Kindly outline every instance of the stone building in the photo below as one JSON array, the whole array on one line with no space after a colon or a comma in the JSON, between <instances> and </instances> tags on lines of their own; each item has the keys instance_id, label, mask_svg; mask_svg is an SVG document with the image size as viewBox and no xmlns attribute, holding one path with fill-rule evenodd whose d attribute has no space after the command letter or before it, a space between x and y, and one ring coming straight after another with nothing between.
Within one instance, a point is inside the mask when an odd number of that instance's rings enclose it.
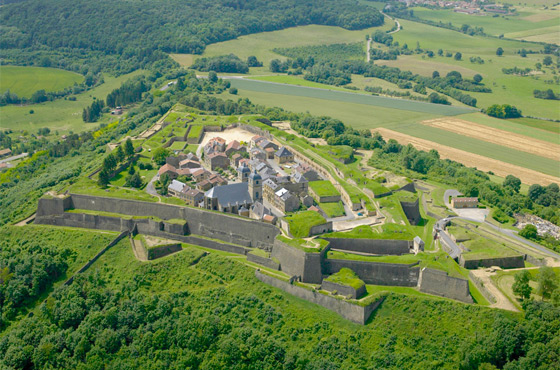
<instances>
[{"instance_id":1,"label":"stone building","mask_svg":"<svg viewBox=\"0 0 560 370\"><path fill-rule=\"evenodd\" d=\"M249 175L248 182L249 192L253 201L258 201L262 200L262 194L263 190L262 177L255 171L254 171Z\"/></svg>"},{"instance_id":2,"label":"stone building","mask_svg":"<svg viewBox=\"0 0 560 370\"><path fill-rule=\"evenodd\" d=\"M183 191L190 188L184 183L176 180L172 180L168 187L168 194L171 196L180 198L184 199L184 197L185 192Z\"/></svg>"},{"instance_id":3,"label":"stone building","mask_svg":"<svg viewBox=\"0 0 560 370\"><path fill-rule=\"evenodd\" d=\"M248 182L248 179L251 172L249 168L246 164L247 163L243 163L238 169L237 171L238 179L241 182Z\"/></svg>"},{"instance_id":4,"label":"stone building","mask_svg":"<svg viewBox=\"0 0 560 370\"><path fill-rule=\"evenodd\" d=\"M246 148L240 144L237 140L233 140L226 146L225 153L229 158L232 154L240 152L246 152Z\"/></svg>"},{"instance_id":5,"label":"stone building","mask_svg":"<svg viewBox=\"0 0 560 370\"><path fill-rule=\"evenodd\" d=\"M287 149L286 147L281 147L274 155L274 159L275 159L277 163L281 164L291 162L295 161L294 160L294 154Z\"/></svg>"},{"instance_id":6,"label":"stone building","mask_svg":"<svg viewBox=\"0 0 560 370\"><path fill-rule=\"evenodd\" d=\"M452 200L451 205L452 203L452 208L477 208L478 206L478 198L476 197L453 197Z\"/></svg>"},{"instance_id":7,"label":"stone building","mask_svg":"<svg viewBox=\"0 0 560 370\"><path fill-rule=\"evenodd\" d=\"M205 160L207 167L211 169L212 170L214 170L218 168L224 169L224 170L228 168L230 164L229 158L223 153L219 152L215 152L205 156Z\"/></svg>"},{"instance_id":8,"label":"stone building","mask_svg":"<svg viewBox=\"0 0 560 370\"><path fill-rule=\"evenodd\" d=\"M170 178L175 179L177 176L177 171L175 167L171 165L166 163L158 170L158 174L160 177L165 174L167 174Z\"/></svg>"},{"instance_id":9,"label":"stone building","mask_svg":"<svg viewBox=\"0 0 560 370\"><path fill-rule=\"evenodd\" d=\"M204 208L206 209L229 213L239 214L239 210L243 207L248 210L253 203L253 199L251 197L249 188L249 183L243 182L215 187L207 191L204 196Z\"/></svg>"},{"instance_id":10,"label":"stone building","mask_svg":"<svg viewBox=\"0 0 560 370\"><path fill-rule=\"evenodd\" d=\"M187 204L194 207L198 207L200 203L204 201L204 192L201 191L197 189L189 189L189 190L185 192L185 200Z\"/></svg>"}]
</instances>

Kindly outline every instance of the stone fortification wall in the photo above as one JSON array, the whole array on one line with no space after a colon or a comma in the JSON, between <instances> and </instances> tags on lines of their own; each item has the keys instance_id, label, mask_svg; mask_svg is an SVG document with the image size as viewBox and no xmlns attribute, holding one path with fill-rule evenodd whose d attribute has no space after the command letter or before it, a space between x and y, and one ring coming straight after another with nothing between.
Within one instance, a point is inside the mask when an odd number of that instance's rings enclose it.
<instances>
[{"instance_id":1,"label":"stone fortification wall","mask_svg":"<svg viewBox=\"0 0 560 370\"><path fill-rule=\"evenodd\" d=\"M319 174L323 178L330 181L341 195L342 201L350 207L354 212L362 208L361 202L355 202L353 203L349 194L327 170L317 163L311 160L305 156L301 154L294 148L290 146L285 147L294 154L294 159L301 163L307 164L309 166ZM343 174L338 171L335 166L335 169L340 177L344 178Z\"/></svg>"},{"instance_id":2,"label":"stone fortification wall","mask_svg":"<svg viewBox=\"0 0 560 370\"><path fill-rule=\"evenodd\" d=\"M297 286L280 280L264 274L256 270L256 277L262 282L284 291L292 295L328 309L353 322L362 325L366 324L370 316L381 303L381 299L367 306L361 306L347 302L341 299L326 295Z\"/></svg>"},{"instance_id":3,"label":"stone fortification wall","mask_svg":"<svg viewBox=\"0 0 560 370\"><path fill-rule=\"evenodd\" d=\"M524 268L524 256L521 255L517 256L497 258L479 259L472 259L466 260L462 254L459 258L459 262L462 267L469 269L476 269L480 267L486 267L497 266L505 269L510 268Z\"/></svg>"},{"instance_id":4,"label":"stone fortification wall","mask_svg":"<svg viewBox=\"0 0 560 370\"><path fill-rule=\"evenodd\" d=\"M249 262L253 262L265 267L270 268L276 270L280 270L280 265L279 263L274 261L273 259L260 256L250 253L247 254L247 259Z\"/></svg>"},{"instance_id":5,"label":"stone fortification wall","mask_svg":"<svg viewBox=\"0 0 560 370\"><path fill-rule=\"evenodd\" d=\"M352 298L352 299L356 299L360 297L366 293L366 288L364 284L360 288L356 289L350 286L339 284L325 280L324 279L321 285L321 289L331 292L335 292L339 295Z\"/></svg>"},{"instance_id":6,"label":"stone fortification wall","mask_svg":"<svg viewBox=\"0 0 560 370\"><path fill-rule=\"evenodd\" d=\"M264 137L270 141L274 141L274 136L268 131L262 129L258 127L241 123L234 123L229 127L237 127L244 130L252 133L256 135L259 135Z\"/></svg>"},{"instance_id":7,"label":"stone fortification wall","mask_svg":"<svg viewBox=\"0 0 560 370\"><path fill-rule=\"evenodd\" d=\"M419 199L415 199L417 200L414 202L405 202L401 201L400 203L403 210L407 218L407 219L411 225L416 225L420 222L421 218L419 207Z\"/></svg>"},{"instance_id":8,"label":"stone fortification wall","mask_svg":"<svg viewBox=\"0 0 560 370\"><path fill-rule=\"evenodd\" d=\"M174 243L176 244L171 244L159 246L152 248L147 248L147 252L148 260L152 260L163 257L168 255L182 250L181 244L179 243Z\"/></svg>"},{"instance_id":9,"label":"stone fortification wall","mask_svg":"<svg viewBox=\"0 0 560 370\"><path fill-rule=\"evenodd\" d=\"M410 253L410 249L413 245L413 241L401 240L364 239L350 238L322 238L330 242L330 248L333 249L380 255L401 255Z\"/></svg>"},{"instance_id":10,"label":"stone fortification wall","mask_svg":"<svg viewBox=\"0 0 560 370\"><path fill-rule=\"evenodd\" d=\"M164 204L114 198L110 198L72 194L69 201L64 199L65 204L58 204L64 200L58 198L48 199L40 199L38 208L37 216L61 214L63 210L72 208L123 214L134 216L154 216L164 220L175 219L183 219L188 221L188 231L192 234L200 235L248 247L271 248L279 231L275 226L258 221L236 217L221 213L209 211L197 208L185 207Z\"/></svg>"},{"instance_id":11,"label":"stone fortification wall","mask_svg":"<svg viewBox=\"0 0 560 370\"><path fill-rule=\"evenodd\" d=\"M471 271L469 271L469 277L471 280L479 290L484 297L491 303L496 303L496 299L492 293L488 290L484 284L484 282L479 278Z\"/></svg>"},{"instance_id":12,"label":"stone fortification wall","mask_svg":"<svg viewBox=\"0 0 560 370\"><path fill-rule=\"evenodd\" d=\"M339 271L343 268L348 268L352 270L367 284L394 286L407 286L412 287L417 286L419 275L419 268L414 266L418 264L396 264L346 260L326 259L324 265L326 274L333 274Z\"/></svg>"},{"instance_id":13,"label":"stone fortification wall","mask_svg":"<svg viewBox=\"0 0 560 370\"><path fill-rule=\"evenodd\" d=\"M333 225L332 221L329 221L329 222L311 227L309 232L309 236L319 235L325 233L332 232L333 230Z\"/></svg>"},{"instance_id":14,"label":"stone fortification wall","mask_svg":"<svg viewBox=\"0 0 560 370\"><path fill-rule=\"evenodd\" d=\"M468 280L448 276L447 272L443 271L426 268L423 268L420 275L419 287L420 291L427 293L441 296L461 301L467 303L473 303L473 301L469 291Z\"/></svg>"},{"instance_id":15,"label":"stone fortification wall","mask_svg":"<svg viewBox=\"0 0 560 370\"><path fill-rule=\"evenodd\" d=\"M276 240L273 247L271 257L279 261L281 270L291 276L295 276L303 282L310 283L321 284L323 273L323 266L326 254L329 248L328 246L319 253L308 253L277 240Z\"/></svg>"},{"instance_id":16,"label":"stone fortification wall","mask_svg":"<svg viewBox=\"0 0 560 370\"><path fill-rule=\"evenodd\" d=\"M313 198L319 203L336 203L340 201L341 199L341 195L321 196L320 196L310 187L309 186L308 191Z\"/></svg>"}]
</instances>

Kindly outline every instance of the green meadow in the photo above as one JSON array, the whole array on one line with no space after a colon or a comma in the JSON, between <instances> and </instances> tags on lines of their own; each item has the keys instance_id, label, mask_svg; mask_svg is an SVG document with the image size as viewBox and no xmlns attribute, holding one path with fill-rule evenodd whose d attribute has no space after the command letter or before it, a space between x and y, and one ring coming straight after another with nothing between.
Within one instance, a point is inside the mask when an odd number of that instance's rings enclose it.
<instances>
[{"instance_id":1,"label":"green meadow","mask_svg":"<svg viewBox=\"0 0 560 370\"><path fill-rule=\"evenodd\" d=\"M139 70L132 73L116 77L104 76L105 83L93 89L80 94L76 96L76 101L61 99L43 103L24 106L19 106L13 105L0 107L0 129L26 130L35 132L38 128L47 127L53 131L57 130L60 133L66 133L70 131L77 132L93 129L102 123L108 123L115 118L108 116L102 117L100 121L92 123L84 123L82 119L82 110L93 102L93 97L104 99L113 90L117 88L128 79L136 75L142 74L143 70ZM33 114L29 113L32 109Z\"/></svg>"},{"instance_id":2,"label":"green meadow","mask_svg":"<svg viewBox=\"0 0 560 370\"><path fill-rule=\"evenodd\" d=\"M0 94L8 90L20 97L30 98L35 91L42 90L48 92L59 91L71 86L75 83L81 83L84 78L82 75L72 72L60 69L36 67L10 66L0 66Z\"/></svg>"},{"instance_id":3,"label":"green meadow","mask_svg":"<svg viewBox=\"0 0 560 370\"><path fill-rule=\"evenodd\" d=\"M508 38L526 39L526 36L543 35L556 32L558 39L558 27L560 20L560 13L549 10L531 10L527 8L521 8L517 15L510 15L494 17L492 15L474 16L465 14L457 13L449 9L438 10L419 7L412 8L416 17L426 20L437 22L441 21L445 23L449 22L456 27L461 27L464 23L473 26L483 27L485 33L495 36L503 35ZM535 38L530 41L540 41Z\"/></svg>"},{"instance_id":4,"label":"green meadow","mask_svg":"<svg viewBox=\"0 0 560 370\"><path fill-rule=\"evenodd\" d=\"M405 43L412 47L416 47L417 43L424 49L428 49L436 52L439 48L453 53L462 52L462 60L458 61L451 57L437 56L429 58L424 55L417 55L401 56L397 61L376 61L377 64L392 66L424 75L430 75L436 70L441 74L445 74L452 70L456 70L466 77L471 77L476 73L481 74L484 78L482 82L488 87L492 89L492 93L481 93L467 92L478 100L477 107L484 108L494 104L509 104L514 105L521 109L524 115L543 118L560 119L560 112L556 101L533 98L533 89L544 90L552 88L556 93L560 92L557 85L545 83L548 79L552 81L554 69L547 67L542 67L542 73L525 77L504 74L501 68L528 68L535 69L535 64L543 62L544 54L529 54L524 58L515 53L522 48L537 51L542 50L542 46L537 44L476 36L470 36L454 31L409 21L401 21L404 28L393 36L401 45ZM469 61L469 57L480 57L485 60L485 64L476 64ZM502 47L505 54L499 58L496 54L497 47Z\"/></svg>"},{"instance_id":5,"label":"green meadow","mask_svg":"<svg viewBox=\"0 0 560 370\"><path fill-rule=\"evenodd\" d=\"M236 39L209 45L201 56L190 56L187 54L172 54L171 56L179 63L188 67L195 60L200 57L210 57L232 53L238 55L241 59L245 59L249 56L256 56L260 61L264 62L264 67L260 68L251 68L250 74L270 74L267 67L271 59L287 59L271 51L275 48L344 43L350 43L364 41L364 60L365 58L365 35L370 34L378 30L389 30L394 24L389 21L382 26L358 31L352 31L337 27L314 25L295 27L277 31L259 33L240 37Z\"/></svg>"}]
</instances>

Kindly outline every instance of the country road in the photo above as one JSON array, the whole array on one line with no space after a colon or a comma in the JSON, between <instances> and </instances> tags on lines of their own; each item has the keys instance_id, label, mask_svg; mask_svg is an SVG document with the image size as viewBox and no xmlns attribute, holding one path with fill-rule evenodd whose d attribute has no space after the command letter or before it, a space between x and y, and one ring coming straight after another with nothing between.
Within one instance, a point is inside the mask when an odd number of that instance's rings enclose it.
<instances>
[{"instance_id":1,"label":"country road","mask_svg":"<svg viewBox=\"0 0 560 370\"><path fill-rule=\"evenodd\" d=\"M367 43L366 59L369 64L371 57L371 55L370 57L371 43L372 42L371 38L368 38Z\"/></svg>"},{"instance_id":2,"label":"country road","mask_svg":"<svg viewBox=\"0 0 560 370\"><path fill-rule=\"evenodd\" d=\"M392 20L396 23L397 27L397 29L393 31L389 32L388 33L388 34L392 34L398 32L402 29L400 22L396 19L382 12L381 12L383 15Z\"/></svg>"}]
</instances>

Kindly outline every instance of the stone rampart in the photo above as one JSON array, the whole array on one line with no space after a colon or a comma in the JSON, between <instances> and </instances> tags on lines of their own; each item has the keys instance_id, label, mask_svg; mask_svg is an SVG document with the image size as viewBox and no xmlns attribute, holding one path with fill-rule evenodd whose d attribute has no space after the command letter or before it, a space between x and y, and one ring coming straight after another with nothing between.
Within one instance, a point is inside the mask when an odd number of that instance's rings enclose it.
<instances>
[{"instance_id":1,"label":"stone rampart","mask_svg":"<svg viewBox=\"0 0 560 370\"><path fill-rule=\"evenodd\" d=\"M291 276L297 276L302 282L320 284L322 280L323 272L323 265L325 260L325 256L328 250L328 246L319 253L307 253L304 251L277 240L276 240L273 247L271 257L279 261L281 270Z\"/></svg>"},{"instance_id":2,"label":"stone rampart","mask_svg":"<svg viewBox=\"0 0 560 370\"><path fill-rule=\"evenodd\" d=\"M329 241L331 249L334 249L348 251L371 254L384 255L396 255L409 254L414 241L402 240L365 239L353 238L324 238L324 239Z\"/></svg>"},{"instance_id":3,"label":"stone rampart","mask_svg":"<svg viewBox=\"0 0 560 370\"><path fill-rule=\"evenodd\" d=\"M428 268L423 268L420 275L419 286L420 291L431 294L445 297L461 301L467 303L473 303L469 290L468 280L448 276L447 272Z\"/></svg>"},{"instance_id":4,"label":"stone rampart","mask_svg":"<svg viewBox=\"0 0 560 370\"><path fill-rule=\"evenodd\" d=\"M398 264L358 261L348 260L326 259L324 265L324 273L329 274L337 273L341 268L348 268L355 272L366 284L393 286L406 286L411 287L418 286L419 268L415 267L418 263L412 264Z\"/></svg>"},{"instance_id":5,"label":"stone rampart","mask_svg":"<svg viewBox=\"0 0 560 370\"><path fill-rule=\"evenodd\" d=\"M168 255L182 250L181 244L179 243L173 243L175 244L170 244L158 246L151 248L147 248L147 252L148 260L152 260L163 257Z\"/></svg>"},{"instance_id":6,"label":"stone rampart","mask_svg":"<svg viewBox=\"0 0 560 370\"><path fill-rule=\"evenodd\" d=\"M247 253L247 260L254 263L258 264L262 266L276 270L280 270L280 265L279 263L274 261L273 259L260 256L251 253Z\"/></svg>"},{"instance_id":7,"label":"stone rampart","mask_svg":"<svg viewBox=\"0 0 560 370\"><path fill-rule=\"evenodd\" d=\"M332 232L333 230L333 225L332 221L329 221L329 222L311 227L309 232L309 236L319 235L325 233Z\"/></svg>"},{"instance_id":8,"label":"stone rampart","mask_svg":"<svg viewBox=\"0 0 560 370\"><path fill-rule=\"evenodd\" d=\"M491 303L496 303L496 299L492 293L485 287L483 281L479 278L471 271L469 271L469 277L474 284L485 298Z\"/></svg>"},{"instance_id":9,"label":"stone rampart","mask_svg":"<svg viewBox=\"0 0 560 370\"><path fill-rule=\"evenodd\" d=\"M36 216L59 215L66 209L81 209L122 214L133 216L154 216L164 220L177 219L188 220L188 233L200 235L248 247L271 248L279 231L275 226L261 222L197 208L185 207L165 204L115 198L98 197L86 195L72 194L69 200L63 200L67 203L62 204L62 200L58 198L48 199L40 199ZM168 225L169 231L179 226Z\"/></svg>"},{"instance_id":10,"label":"stone rampart","mask_svg":"<svg viewBox=\"0 0 560 370\"><path fill-rule=\"evenodd\" d=\"M378 307L381 303L383 298L367 306L362 306L355 304L330 296L295 285L289 283L264 274L259 271L255 271L256 278L262 282L279 289L294 296L308 301L328 309L338 314L344 318L358 324L365 325L371 315Z\"/></svg>"},{"instance_id":11,"label":"stone rampart","mask_svg":"<svg viewBox=\"0 0 560 370\"><path fill-rule=\"evenodd\" d=\"M413 202L408 202L400 201L401 206L407 218L407 219L411 225L417 225L421 221L421 217L419 207L419 199L417 199Z\"/></svg>"},{"instance_id":12,"label":"stone rampart","mask_svg":"<svg viewBox=\"0 0 560 370\"><path fill-rule=\"evenodd\" d=\"M360 288L356 289L350 286L340 284L325 280L323 280L321 284L321 289L331 292L336 292L336 294L354 299L356 299L360 297L366 293L366 288L364 284Z\"/></svg>"},{"instance_id":13,"label":"stone rampart","mask_svg":"<svg viewBox=\"0 0 560 370\"><path fill-rule=\"evenodd\" d=\"M469 269L476 269L480 267L488 267L497 266L504 269L513 268L524 268L524 256L522 255L515 256L509 257L493 258L481 259L465 259L462 254L459 258L459 262L462 267Z\"/></svg>"}]
</instances>

